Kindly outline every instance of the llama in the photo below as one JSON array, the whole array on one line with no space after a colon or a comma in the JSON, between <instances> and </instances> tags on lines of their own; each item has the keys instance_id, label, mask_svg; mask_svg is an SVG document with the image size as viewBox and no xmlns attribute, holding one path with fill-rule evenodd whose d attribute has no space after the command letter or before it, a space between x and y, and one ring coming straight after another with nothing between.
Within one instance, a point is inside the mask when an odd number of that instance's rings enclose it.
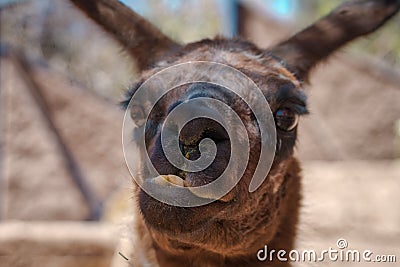
<instances>
[{"instance_id":1,"label":"llama","mask_svg":"<svg viewBox=\"0 0 400 267\"><path fill-rule=\"evenodd\" d=\"M228 102L243 123L251 153L238 183L222 196L200 193L194 190L188 190L200 199L212 199L205 205L183 207L155 199L142 186L135 188L134 197L138 204L133 227L135 253L131 256L135 266L290 266L289 262L262 262L257 259L257 252L267 244L270 249L290 251L295 241L301 195L301 170L299 162L293 155L293 149L296 141L299 118L307 112L306 93L304 89L313 68L339 48L356 38L373 32L396 14L400 7L400 0L352 0L344 3L304 30L270 48L262 49L241 38L229 39L218 37L184 45L176 43L145 20L119 2L112 0L70 0L79 8L118 40L136 61L141 74L139 81L131 87L123 104L128 110L139 131L144 131L145 145L144 150L160 176L153 178L144 170L142 180L150 180L159 186L163 192L173 190L172 184L190 188L206 185L216 180L229 164L231 153L230 134L218 123L208 118L200 118L187 122L179 133L180 152L189 160L194 161L201 158L201 140L210 138L216 145L215 159L208 167L196 173L180 169L171 163L164 152L161 137L162 125L173 110L186 101L198 98L208 98ZM154 109L146 117L142 103L132 103L134 96L147 80L161 71L176 65L183 65L189 62L215 62L238 70L251 79L261 91L270 108L276 130L275 143L276 149L268 175L261 183L251 190L252 180L262 153L261 125L248 103L235 94L218 85L200 82L182 84L165 94L155 105ZM182 72L177 72L172 79L181 79ZM211 73L200 73L206 80ZM202 109L211 111L210 106L204 105ZM240 137L244 133L235 133ZM182 197L174 193L176 198Z\"/></svg>"}]
</instances>

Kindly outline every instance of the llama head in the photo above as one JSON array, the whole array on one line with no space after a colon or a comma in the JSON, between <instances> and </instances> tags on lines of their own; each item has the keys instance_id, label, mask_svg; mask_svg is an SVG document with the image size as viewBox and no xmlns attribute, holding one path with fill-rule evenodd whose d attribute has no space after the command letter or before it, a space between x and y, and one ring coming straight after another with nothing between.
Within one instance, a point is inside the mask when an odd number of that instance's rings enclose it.
<instances>
[{"instance_id":1,"label":"llama head","mask_svg":"<svg viewBox=\"0 0 400 267\"><path fill-rule=\"evenodd\" d=\"M272 238L278 224L278 214L281 207L280 202L285 192L285 176L289 167L296 138L296 128L299 116L306 113L306 99L301 82L267 51L262 50L247 42L238 40L215 39L201 41L184 47L174 55L170 55L159 62L153 63L153 67L143 72L143 79L130 90L126 103L132 118L136 123L134 135L139 142L144 139L146 144L135 152L141 151L141 161L154 166L156 172L152 173L146 164L137 174L142 176L143 184L138 195L139 205L145 221L157 240L162 239L167 248L188 253L188 250L201 248L219 253L240 253L250 249L243 246L244 233L252 233L257 227L260 235ZM211 164L199 171L184 171L184 162L172 164L162 134L168 134L168 127L180 128L178 141L174 147L182 158L192 162L207 157L207 148L201 153L201 143L208 139L216 146ZM271 168L268 176L268 168L264 174L265 181L253 192L248 191L258 164ZM223 173L228 180L219 185L216 192L210 189L199 192L189 189L185 192L180 191L186 188L203 186L219 181ZM174 190L157 174L172 176L173 184L184 184L185 188ZM262 138L259 121L254 113L255 109L263 111L260 116L264 118L266 140ZM165 87L172 88L155 103L145 99L156 99L151 95ZM259 164L262 146L268 159ZM175 204L162 202L164 195L172 198ZM233 114L222 107L217 106L218 101L227 105ZM145 190L146 186L153 186L156 196ZM169 79L179 85L171 87ZM236 114L241 123L233 121ZM148 106L153 107L150 112L144 110ZM139 89L144 97L137 97ZM218 195L221 189L225 194ZM161 75L162 79L153 78ZM248 82L244 76L255 84Z\"/></svg>"},{"instance_id":2,"label":"llama head","mask_svg":"<svg viewBox=\"0 0 400 267\"><path fill-rule=\"evenodd\" d=\"M234 257L253 252L264 244L274 239L282 224L283 217L292 216L296 220L299 185L297 175L299 170L292 155L296 139L297 124L300 116L307 113L304 85L312 68L343 45L352 40L375 30L396 13L400 6L400 1L378 0L355 0L344 3L325 17L288 39L270 48L262 49L246 41L235 39L231 40L219 38L182 45L176 43L120 3L113 1L73 1L93 19L115 36L137 61L141 74L139 82L131 87L124 103L135 125L133 137L144 141L137 153L141 155L142 163L137 179L142 183L136 196L145 222L157 247L172 254L195 253L201 250ZM222 194L216 192L196 191L193 187L205 186L217 180L228 167L234 186ZM173 149L182 163L173 164L165 151L162 134L163 130L178 132ZM203 147L213 158L206 167L198 171L188 171L185 165L202 158L202 140L212 141L212 145L203 142ZM268 143L267 172L260 183L253 181L263 150L263 143ZM208 204L193 206L177 205L154 198L145 187L162 196L175 198L180 205L191 197ZM168 117L174 113L176 118L184 119L203 111L208 116L198 116L185 122L168 121ZM227 127L212 118L220 118L228 124L234 120L235 114L244 127ZM232 145L235 140L246 146L242 156ZM258 108L266 113L260 115L270 118L262 122L255 112ZM231 108L231 113L222 107L216 107L216 102L222 102ZM149 162L156 173L164 176L155 177L148 167ZM267 138L262 135L265 122ZM237 156L233 165L229 165L231 158ZM281 230L280 235L293 234L289 229L287 234ZM271 143L276 150L271 152ZM228 88L227 84L238 88Z\"/></svg>"}]
</instances>

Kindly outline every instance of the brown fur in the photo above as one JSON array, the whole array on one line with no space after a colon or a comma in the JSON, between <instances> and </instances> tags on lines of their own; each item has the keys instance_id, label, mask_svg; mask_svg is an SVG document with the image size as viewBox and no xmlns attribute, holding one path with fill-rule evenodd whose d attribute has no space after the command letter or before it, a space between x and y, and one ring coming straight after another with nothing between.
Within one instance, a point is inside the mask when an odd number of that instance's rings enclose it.
<instances>
[{"instance_id":1,"label":"brown fur","mask_svg":"<svg viewBox=\"0 0 400 267\"><path fill-rule=\"evenodd\" d=\"M159 266L163 267L194 266L289 266L289 262L261 262L256 259L257 251L267 245L271 249L292 250L296 234L301 194L299 162L292 155L297 136L296 129L287 130L277 127L277 149L272 167L262 186L252 193L248 193L248 187L260 155L260 138L257 124L249 107L238 97L230 94L228 101L245 125L249 138L251 152L245 173L235 188L229 193L231 197L229 202L217 201L207 205L193 208L183 208L167 205L152 198L138 187L134 193L139 209L135 210L134 234L135 266ZM139 83L130 89L125 102L125 107L141 83L157 72L175 64L193 61L208 61L222 63L240 70L253 80L262 91L278 123L277 112L286 108L300 115L307 113L305 93L303 87L310 71L317 63L326 58L338 48L357 37L367 34L376 29L397 12L400 6L400 0L354 0L343 4L326 17L285 41L267 50L261 49L246 41L239 39L228 40L223 38L208 39L183 46L179 46L127 8L115 1L96 0L80 1L71 0L105 29L116 37L132 55L138 58L139 67L142 71ZM174 89L159 101L149 118L150 124L146 126L147 151L154 165L160 173L182 175L190 183L205 184L222 170L227 159L226 153L218 154L214 165L199 173L182 173L174 169L163 154L159 143L160 133L157 127L168 114L168 110L180 100L186 99L192 86L185 85ZM202 124L211 125L206 120L187 130L187 135L202 136ZM142 103L133 103L135 119ZM206 87L207 92L215 98L220 96ZM186 80L178 74L173 79ZM220 149L226 149L223 142ZM199 73L199 80L204 77Z\"/></svg>"},{"instance_id":2,"label":"brown fur","mask_svg":"<svg viewBox=\"0 0 400 267\"><path fill-rule=\"evenodd\" d=\"M148 229L145 239L151 238L160 266L254 266L259 263L256 257L257 251L267 244L274 244L275 247L290 250L293 244L298 216L298 210L300 195L300 187L299 167L297 161L292 157L290 152L274 164L268 179L257 191L251 194L247 191L251 175L257 163L259 154L258 140L256 134L252 132L251 143L252 152L249 165L243 179L234 190L236 196L247 196L237 198L237 203L231 203L229 207L217 208L230 215L220 215L220 211L215 213L207 207L192 208L195 212L204 213L211 212L215 218L197 229L190 226L191 232L179 232L160 231L150 226L141 216L138 220L139 229ZM274 59L263 56L258 62L252 58L263 53L254 47L249 52L246 42L217 39L210 45L204 45L208 40L194 44L176 57L172 56L161 62L152 69L143 73L144 79L161 69L171 65L192 60L217 62L227 64L242 70L257 83L269 100L272 109L276 111L279 106L276 95L281 85L286 83L297 84L297 90L301 91L300 83ZM244 122L250 133L252 126L249 111L238 101L233 107ZM156 110L162 110L185 93L186 88L181 88L167 97ZM153 206L152 210L158 212L151 214L142 209L146 217L160 218L162 206ZM148 147L149 152L153 150L154 143ZM286 212L290 212L290 216L286 216Z\"/></svg>"}]
</instances>

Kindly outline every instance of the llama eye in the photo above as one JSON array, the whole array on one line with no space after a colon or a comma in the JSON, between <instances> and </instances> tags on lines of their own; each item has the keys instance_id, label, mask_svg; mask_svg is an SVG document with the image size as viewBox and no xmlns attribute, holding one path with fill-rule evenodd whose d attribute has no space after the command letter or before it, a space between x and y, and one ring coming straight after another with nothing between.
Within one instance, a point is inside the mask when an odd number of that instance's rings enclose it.
<instances>
[{"instance_id":1,"label":"llama eye","mask_svg":"<svg viewBox=\"0 0 400 267\"><path fill-rule=\"evenodd\" d=\"M137 126L141 126L145 123L144 112L142 108L139 106L135 105L130 108L130 115L132 119Z\"/></svg>"},{"instance_id":2,"label":"llama eye","mask_svg":"<svg viewBox=\"0 0 400 267\"><path fill-rule=\"evenodd\" d=\"M282 108L277 111L275 115L276 125L282 130L286 131L290 131L294 129L297 125L299 120L299 114L298 114L290 109L286 108Z\"/></svg>"}]
</instances>

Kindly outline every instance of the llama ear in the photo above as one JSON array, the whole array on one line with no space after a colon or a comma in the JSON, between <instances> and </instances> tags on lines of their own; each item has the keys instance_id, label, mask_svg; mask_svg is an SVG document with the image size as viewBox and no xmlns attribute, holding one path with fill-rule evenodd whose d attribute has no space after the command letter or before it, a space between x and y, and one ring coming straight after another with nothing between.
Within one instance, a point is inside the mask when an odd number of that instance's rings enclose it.
<instances>
[{"instance_id":1,"label":"llama ear","mask_svg":"<svg viewBox=\"0 0 400 267\"><path fill-rule=\"evenodd\" d=\"M69 0L85 13L90 18L102 27L105 31L109 33L122 44L123 48L129 52L137 61L138 69L143 70L150 66L160 55L176 47L180 46L164 34L149 22L137 14L120 2L116 0Z\"/></svg>"},{"instance_id":2,"label":"llama ear","mask_svg":"<svg viewBox=\"0 0 400 267\"><path fill-rule=\"evenodd\" d=\"M371 33L382 25L398 11L400 7L400 0L353 0L344 3L336 8L329 14L302 31L296 34L287 40L269 49L272 55L274 55L286 62L287 66L299 79L307 81L309 72L317 63L326 58L336 50L348 42L358 37Z\"/></svg>"}]
</instances>

